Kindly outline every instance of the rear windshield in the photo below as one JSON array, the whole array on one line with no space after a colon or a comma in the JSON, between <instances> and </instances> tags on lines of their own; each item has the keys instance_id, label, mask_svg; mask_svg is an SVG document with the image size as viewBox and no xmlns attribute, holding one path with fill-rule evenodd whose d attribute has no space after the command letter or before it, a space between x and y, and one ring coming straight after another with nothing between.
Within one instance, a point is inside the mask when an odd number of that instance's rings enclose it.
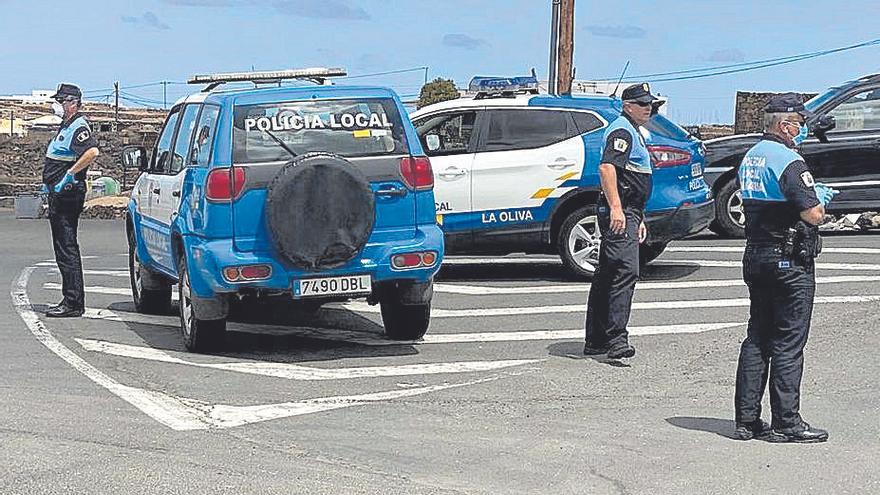
<instances>
[{"instance_id":1,"label":"rear windshield","mask_svg":"<svg viewBox=\"0 0 880 495\"><path fill-rule=\"evenodd\" d=\"M687 131L664 116L659 114L653 116L644 126L653 134L657 134L671 139L680 140L688 140L690 135Z\"/></svg>"},{"instance_id":2,"label":"rear windshield","mask_svg":"<svg viewBox=\"0 0 880 495\"><path fill-rule=\"evenodd\" d=\"M233 158L235 163L246 163L287 160L292 156L285 150L284 145L297 155L324 150L347 157L374 156L407 153L405 133L397 107L393 99L379 99L295 101L256 105L236 106L234 111Z\"/></svg>"}]
</instances>

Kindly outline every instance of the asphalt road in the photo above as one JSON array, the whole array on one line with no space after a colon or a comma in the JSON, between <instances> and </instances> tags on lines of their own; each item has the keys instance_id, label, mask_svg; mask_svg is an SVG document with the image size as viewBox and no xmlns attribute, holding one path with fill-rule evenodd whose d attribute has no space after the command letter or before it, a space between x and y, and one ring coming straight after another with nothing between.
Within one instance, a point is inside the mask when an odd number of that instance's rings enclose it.
<instances>
[{"instance_id":1,"label":"asphalt road","mask_svg":"<svg viewBox=\"0 0 880 495\"><path fill-rule=\"evenodd\" d=\"M648 268L636 293L632 327L636 358L622 362L582 358L583 306L589 285L567 281L560 264L541 256L490 261L460 257L444 267L437 282L432 324L425 342L394 344L382 339L378 313L361 303L325 307L315 315L294 315L278 304L241 308L225 348L210 356L184 353L175 316L135 315L130 299L122 224L84 220L80 233L86 264L88 318L58 321L41 319L38 310L60 299L46 221L15 221L7 211L0 214L0 278L8 290L0 309L0 494L122 493L335 494L487 494L554 493L627 494L880 493L880 359L880 236L842 235L826 238L803 387L802 413L809 422L831 431L828 444L784 445L732 441L732 401L737 354L748 312L746 291L740 280L741 242L706 237L679 242Z\"/></svg>"}]
</instances>

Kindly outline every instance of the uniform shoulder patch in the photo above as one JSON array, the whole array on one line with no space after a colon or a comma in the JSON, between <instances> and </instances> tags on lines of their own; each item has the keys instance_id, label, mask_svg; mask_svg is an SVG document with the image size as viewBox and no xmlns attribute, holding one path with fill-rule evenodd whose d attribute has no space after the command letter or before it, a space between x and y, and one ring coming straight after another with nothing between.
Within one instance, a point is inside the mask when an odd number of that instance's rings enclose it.
<instances>
[{"instance_id":1,"label":"uniform shoulder patch","mask_svg":"<svg viewBox=\"0 0 880 495\"><path fill-rule=\"evenodd\" d=\"M84 129L77 135L77 142L82 143L88 140L90 136L90 132L89 131Z\"/></svg>"},{"instance_id":2,"label":"uniform shoulder patch","mask_svg":"<svg viewBox=\"0 0 880 495\"><path fill-rule=\"evenodd\" d=\"M619 138L614 138L612 145L614 150L620 152L626 152L628 148L629 144L625 139Z\"/></svg>"},{"instance_id":3,"label":"uniform shoulder patch","mask_svg":"<svg viewBox=\"0 0 880 495\"><path fill-rule=\"evenodd\" d=\"M815 185L815 181L810 171L806 171L802 173L801 173L800 177L805 186L810 187L814 187Z\"/></svg>"}]
</instances>

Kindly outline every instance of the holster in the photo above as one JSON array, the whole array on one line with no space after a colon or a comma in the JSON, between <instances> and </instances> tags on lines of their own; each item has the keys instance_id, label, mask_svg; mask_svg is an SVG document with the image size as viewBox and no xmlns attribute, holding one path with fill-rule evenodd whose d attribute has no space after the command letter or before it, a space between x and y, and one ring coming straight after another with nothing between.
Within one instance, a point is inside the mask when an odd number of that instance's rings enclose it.
<instances>
[{"instance_id":1,"label":"holster","mask_svg":"<svg viewBox=\"0 0 880 495\"><path fill-rule=\"evenodd\" d=\"M822 239L819 233L818 227L807 223L801 220L796 223L794 227L795 234L794 243L794 253L799 260L805 263L810 263L822 252Z\"/></svg>"}]
</instances>

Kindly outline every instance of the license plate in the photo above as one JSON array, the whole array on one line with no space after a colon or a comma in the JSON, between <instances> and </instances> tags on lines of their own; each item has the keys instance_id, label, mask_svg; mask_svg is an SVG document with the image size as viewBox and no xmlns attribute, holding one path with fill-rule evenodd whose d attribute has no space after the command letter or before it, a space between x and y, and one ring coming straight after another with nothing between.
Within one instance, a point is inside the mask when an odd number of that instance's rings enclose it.
<instances>
[{"instance_id":1,"label":"license plate","mask_svg":"<svg viewBox=\"0 0 880 495\"><path fill-rule=\"evenodd\" d=\"M317 296L338 295L361 295L371 293L371 279L370 275L351 275L347 276L331 277L293 280L293 297L297 298Z\"/></svg>"},{"instance_id":2,"label":"license plate","mask_svg":"<svg viewBox=\"0 0 880 495\"><path fill-rule=\"evenodd\" d=\"M702 168L699 163L696 163L692 164L692 177L696 178L702 176L703 173Z\"/></svg>"}]
</instances>

